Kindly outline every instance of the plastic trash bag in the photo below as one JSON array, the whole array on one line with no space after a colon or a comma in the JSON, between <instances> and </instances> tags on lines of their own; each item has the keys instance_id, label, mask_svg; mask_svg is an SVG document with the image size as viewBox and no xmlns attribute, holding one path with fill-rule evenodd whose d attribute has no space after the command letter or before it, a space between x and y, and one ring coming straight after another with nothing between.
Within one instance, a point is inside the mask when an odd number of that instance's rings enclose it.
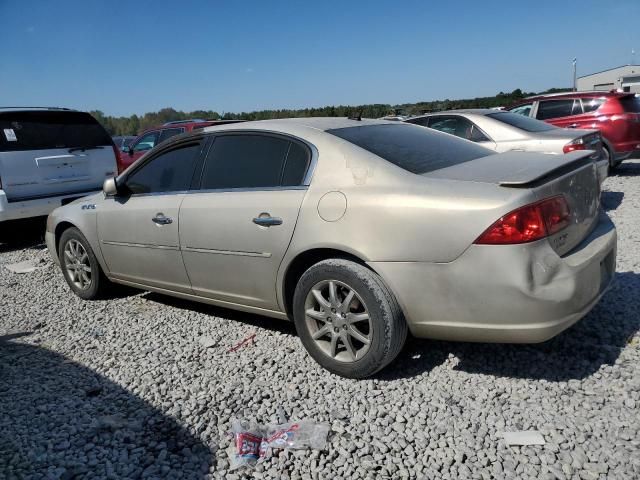
<instances>
[{"instance_id":1,"label":"plastic trash bag","mask_svg":"<svg viewBox=\"0 0 640 480\"><path fill-rule=\"evenodd\" d=\"M229 449L230 465L231 470L247 466L254 467L260 457L260 447L264 437L264 431L255 421L233 419L231 432L233 436L233 442Z\"/></svg>"}]
</instances>

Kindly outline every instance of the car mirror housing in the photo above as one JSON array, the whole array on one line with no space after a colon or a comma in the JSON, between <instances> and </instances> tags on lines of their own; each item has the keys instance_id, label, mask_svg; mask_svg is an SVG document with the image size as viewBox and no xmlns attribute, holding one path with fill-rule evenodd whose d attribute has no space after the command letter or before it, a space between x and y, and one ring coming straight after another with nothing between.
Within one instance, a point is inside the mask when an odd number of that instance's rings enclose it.
<instances>
[{"instance_id":1,"label":"car mirror housing","mask_svg":"<svg viewBox=\"0 0 640 480\"><path fill-rule=\"evenodd\" d=\"M106 179L103 184L103 191L106 196L115 196L118 192L117 183L116 185L115 177L111 177L111 178Z\"/></svg>"},{"instance_id":2,"label":"car mirror housing","mask_svg":"<svg viewBox=\"0 0 640 480\"><path fill-rule=\"evenodd\" d=\"M121 149L122 152L127 153L131 153L131 150L129 146L123 146Z\"/></svg>"}]
</instances>

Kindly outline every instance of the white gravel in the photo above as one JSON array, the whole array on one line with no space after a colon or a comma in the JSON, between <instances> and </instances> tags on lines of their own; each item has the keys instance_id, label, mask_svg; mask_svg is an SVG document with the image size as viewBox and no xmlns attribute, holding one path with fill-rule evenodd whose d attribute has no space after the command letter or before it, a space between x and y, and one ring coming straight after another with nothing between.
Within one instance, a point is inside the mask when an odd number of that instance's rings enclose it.
<instances>
[{"instance_id":1,"label":"white gravel","mask_svg":"<svg viewBox=\"0 0 640 480\"><path fill-rule=\"evenodd\" d=\"M572 329L541 345L483 345L411 340L396 363L374 379L362 381L345 380L326 373L306 355L289 323L180 301L149 293L136 293L107 301L84 302L72 294L42 245L0 246L0 264L31 260L43 267L31 273L17 275L0 266L0 478L241 478L301 479L416 478L640 478L640 160L626 162L616 175L606 181L603 201L619 230L617 282L594 311ZM250 416L262 423L276 422L283 409L289 419L307 419L332 423L328 449L322 452L281 452L251 472L229 472L226 452L231 416ZM543 434L545 446L506 447L501 439L502 431L536 430ZM255 331L255 341L230 354L228 349Z\"/></svg>"}]
</instances>

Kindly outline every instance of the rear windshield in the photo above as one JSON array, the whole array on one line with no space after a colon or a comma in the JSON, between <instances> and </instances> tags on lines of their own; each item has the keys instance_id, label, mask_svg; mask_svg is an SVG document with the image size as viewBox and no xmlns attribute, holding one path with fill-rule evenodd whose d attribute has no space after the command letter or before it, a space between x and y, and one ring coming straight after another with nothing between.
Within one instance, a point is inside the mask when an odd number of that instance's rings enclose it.
<instances>
[{"instance_id":1,"label":"rear windshield","mask_svg":"<svg viewBox=\"0 0 640 480\"><path fill-rule=\"evenodd\" d=\"M422 174L436 170L449 167L496 153L490 150L454 136L408 124L378 124L355 127L350 127L327 130L327 132L356 145L410 172L417 174Z\"/></svg>"},{"instance_id":2,"label":"rear windshield","mask_svg":"<svg viewBox=\"0 0 640 480\"><path fill-rule=\"evenodd\" d=\"M640 97L636 95L629 95L631 96L626 96L619 99L620 102L625 112L636 113L640 113Z\"/></svg>"},{"instance_id":3,"label":"rear windshield","mask_svg":"<svg viewBox=\"0 0 640 480\"><path fill-rule=\"evenodd\" d=\"M13 112L0 112L0 151L16 151L35 150L112 145L112 140L102 126L90 115L84 112L56 111L15 111Z\"/></svg>"},{"instance_id":4,"label":"rear windshield","mask_svg":"<svg viewBox=\"0 0 640 480\"><path fill-rule=\"evenodd\" d=\"M539 132L551 130L555 128L554 126L539 120L524 116L520 114L508 112L489 113L487 116L501 122L526 131L531 132Z\"/></svg>"}]
</instances>

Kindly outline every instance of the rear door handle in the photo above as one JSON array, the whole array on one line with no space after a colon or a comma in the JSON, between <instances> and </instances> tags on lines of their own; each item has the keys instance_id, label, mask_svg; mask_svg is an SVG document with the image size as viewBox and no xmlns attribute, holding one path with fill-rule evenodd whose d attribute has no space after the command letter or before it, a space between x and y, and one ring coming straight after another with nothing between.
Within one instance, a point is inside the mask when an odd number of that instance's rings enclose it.
<instances>
[{"instance_id":1,"label":"rear door handle","mask_svg":"<svg viewBox=\"0 0 640 480\"><path fill-rule=\"evenodd\" d=\"M253 218L253 223L254 223L260 226L265 226L267 227L281 225L283 222L281 218L276 217L272 217L267 214L261 214L259 217Z\"/></svg>"},{"instance_id":2,"label":"rear door handle","mask_svg":"<svg viewBox=\"0 0 640 480\"><path fill-rule=\"evenodd\" d=\"M168 217L167 217L162 213L158 213L153 219L152 217L152 221L158 225L167 225L172 223L172 218Z\"/></svg>"}]
</instances>

